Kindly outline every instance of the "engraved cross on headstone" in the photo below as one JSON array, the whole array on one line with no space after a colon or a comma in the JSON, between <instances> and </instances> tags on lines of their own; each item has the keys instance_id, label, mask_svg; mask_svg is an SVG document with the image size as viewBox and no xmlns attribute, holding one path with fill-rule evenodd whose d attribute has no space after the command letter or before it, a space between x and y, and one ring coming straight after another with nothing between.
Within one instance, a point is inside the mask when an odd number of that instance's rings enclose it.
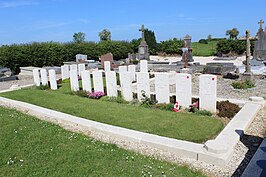
<instances>
[{"instance_id":1,"label":"engraved cross on headstone","mask_svg":"<svg viewBox=\"0 0 266 177\"><path fill-rule=\"evenodd\" d=\"M264 21L262 19L257 23L260 24L260 29L262 29L262 24L264 24Z\"/></svg>"}]
</instances>

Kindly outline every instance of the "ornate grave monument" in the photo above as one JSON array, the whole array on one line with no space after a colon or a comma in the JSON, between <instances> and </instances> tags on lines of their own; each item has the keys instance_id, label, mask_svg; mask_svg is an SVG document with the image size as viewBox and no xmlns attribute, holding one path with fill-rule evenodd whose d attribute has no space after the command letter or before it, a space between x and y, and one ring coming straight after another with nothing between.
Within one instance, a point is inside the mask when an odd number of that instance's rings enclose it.
<instances>
[{"instance_id":1,"label":"ornate grave monument","mask_svg":"<svg viewBox=\"0 0 266 177\"><path fill-rule=\"evenodd\" d=\"M191 36L187 35L184 37L184 43L185 43L183 48L182 49L182 59L181 61L186 63L187 62L193 62L194 60L193 61L192 48L190 47L191 41Z\"/></svg>"},{"instance_id":2,"label":"ornate grave monument","mask_svg":"<svg viewBox=\"0 0 266 177\"><path fill-rule=\"evenodd\" d=\"M257 36L257 41L255 41L254 55L253 58L258 60L262 60L266 61L266 28L263 30L262 24L265 22L262 20L261 20L257 23L259 23L260 27L257 33L256 38Z\"/></svg>"}]
</instances>

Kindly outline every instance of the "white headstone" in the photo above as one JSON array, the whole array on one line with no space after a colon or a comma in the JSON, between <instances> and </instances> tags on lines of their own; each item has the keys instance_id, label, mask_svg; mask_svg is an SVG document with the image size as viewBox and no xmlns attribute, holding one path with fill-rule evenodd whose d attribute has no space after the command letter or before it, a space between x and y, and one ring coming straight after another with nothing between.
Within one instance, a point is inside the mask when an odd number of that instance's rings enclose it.
<instances>
[{"instance_id":1,"label":"white headstone","mask_svg":"<svg viewBox=\"0 0 266 177\"><path fill-rule=\"evenodd\" d=\"M77 65L78 64L74 64L70 65L70 70L76 70L77 71L78 70Z\"/></svg>"},{"instance_id":2,"label":"white headstone","mask_svg":"<svg viewBox=\"0 0 266 177\"><path fill-rule=\"evenodd\" d=\"M149 74L148 72L138 72L137 75L137 88L138 98L141 102L142 97L143 99L142 93L144 92L147 97L150 97L150 89Z\"/></svg>"},{"instance_id":3,"label":"white headstone","mask_svg":"<svg viewBox=\"0 0 266 177\"><path fill-rule=\"evenodd\" d=\"M41 81L39 69L33 69L33 74L34 82L36 86L40 86Z\"/></svg>"},{"instance_id":4,"label":"white headstone","mask_svg":"<svg viewBox=\"0 0 266 177\"><path fill-rule=\"evenodd\" d=\"M131 75L131 79L132 81L136 81L136 65L128 65L128 71L129 71Z\"/></svg>"},{"instance_id":5,"label":"white headstone","mask_svg":"<svg viewBox=\"0 0 266 177\"><path fill-rule=\"evenodd\" d=\"M169 84L172 85L176 85L176 72L174 71L170 71L169 74Z\"/></svg>"},{"instance_id":6,"label":"white headstone","mask_svg":"<svg viewBox=\"0 0 266 177\"><path fill-rule=\"evenodd\" d=\"M71 90L74 91L79 91L79 84L78 79L77 70L70 70L70 80Z\"/></svg>"},{"instance_id":7,"label":"white headstone","mask_svg":"<svg viewBox=\"0 0 266 177\"><path fill-rule=\"evenodd\" d=\"M104 61L104 68L105 72L111 71L111 65L110 61Z\"/></svg>"},{"instance_id":8,"label":"white headstone","mask_svg":"<svg viewBox=\"0 0 266 177\"><path fill-rule=\"evenodd\" d=\"M41 81L42 85L48 85L48 79L47 70L45 69L41 69L40 71L41 77Z\"/></svg>"},{"instance_id":9,"label":"white headstone","mask_svg":"<svg viewBox=\"0 0 266 177\"><path fill-rule=\"evenodd\" d=\"M119 66L119 73L126 72L127 72L127 66Z\"/></svg>"},{"instance_id":10,"label":"white headstone","mask_svg":"<svg viewBox=\"0 0 266 177\"><path fill-rule=\"evenodd\" d=\"M192 98L192 76L190 74L182 73L177 73L175 79L176 77L176 101L178 102L179 106L181 106L185 108L189 108L190 104L191 106Z\"/></svg>"},{"instance_id":11,"label":"white headstone","mask_svg":"<svg viewBox=\"0 0 266 177\"><path fill-rule=\"evenodd\" d=\"M204 74L199 76L199 95L200 99L199 102L199 106L201 110L207 110L214 113L216 112L216 108L217 92L217 76L208 74Z\"/></svg>"},{"instance_id":12,"label":"white headstone","mask_svg":"<svg viewBox=\"0 0 266 177\"><path fill-rule=\"evenodd\" d=\"M81 72L85 70L85 64L78 64L78 72L79 76L81 76Z\"/></svg>"},{"instance_id":13,"label":"white headstone","mask_svg":"<svg viewBox=\"0 0 266 177\"><path fill-rule=\"evenodd\" d=\"M52 69L48 71L49 75L50 85L51 90L57 90L57 85L56 74L55 70L52 70Z\"/></svg>"},{"instance_id":14,"label":"white headstone","mask_svg":"<svg viewBox=\"0 0 266 177\"><path fill-rule=\"evenodd\" d=\"M121 81L120 79L121 85L121 89L123 98L127 101L132 101L133 99L132 83L131 78L131 73L129 72L123 72L123 74L121 76Z\"/></svg>"},{"instance_id":15,"label":"white headstone","mask_svg":"<svg viewBox=\"0 0 266 177\"><path fill-rule=\"evenodd\" d=\"M170 102L169 95L170 97L169 82L169 77L168 73L155 73L155 87L156 99L158 102L159 103L168 103Z\"/></svg>"},{"instance_id":16,"label":"white headstone","mask_svg":"<svg viewBox=\"0 0 266 177\"><path fill-rule=\"evenodd\" d=\"M93 78L94 92L100 92L98 91L104 92L103 79L102 72L104 71L100 70L98 71L93 71Z\"/></svg>"},{"instance_id":17,"label":"white headstone","mask_svg":"<svg viewBox=\"0 0 266 177\"><path fill-rule=\"evenodd\" d=\"M70 76L69 69L69 65L63 65L62 67L61 65L61 70L62 80L68 79Z\"/></svg>"},{"instance_id":18,"label":"white headstone","mask_svg":"<svg viewBox=\"0 0 266 177\"><path fill-rule=\"evenodd\" d=\"M148 61L146 60L140 60L140 72L148 72Z\"/></svg>"},{"instance_id":19,"label":"white headstone","mask_svg":"<svg viewBox=\"0 0 266 177\"><path fill-rule=\"evenodd\" d=\"M112 97L117 97L118 94L117 89L117 84L116 75L115 71L107 71L106 73L105 71L106 82L107 96Z\"/></svg>"},{"instance_id":20,"label":"white headstone","mask_svg":"<svg viewBox=\"0 0 266 177\"><path fill-rule=\"evenodd\" d=\"M81 72L82 83L82 87L83 91L90 92L91 94L92 90L91 81L90 75L90 72L86 70L85 70Z\"/></svg>"}]
</instances>

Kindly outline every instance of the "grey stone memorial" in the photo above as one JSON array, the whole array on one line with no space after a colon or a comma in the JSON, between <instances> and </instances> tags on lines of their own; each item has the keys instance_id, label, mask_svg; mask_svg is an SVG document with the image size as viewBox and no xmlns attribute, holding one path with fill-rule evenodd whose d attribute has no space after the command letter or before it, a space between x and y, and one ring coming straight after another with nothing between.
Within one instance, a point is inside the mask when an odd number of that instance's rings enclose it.
<instances>
[{"instance_id":1,"label":"grey stone memorial","mask_svg":"<svg viewBox=\"0 0 266 177\"><path fill-rule=\"evenodd\" d=\"M255 41L254 55L253 58L259 60L266 61L266 28L263 30L262 24L265 22L262 20L259 21L261 22L257 22L260 24L260 27L257 33L256 38L257 36L257 41Z\"/></svg>"},{"instance_id":2,"label":"grey stone memorial","mask_svg":"<svg viewBox=\"0 0 266 177\"><path fill-rule=\"evenodd\" d=\"M187 62L192 62L194 61L193 58L191 44L191 36L187 35L184 37L184 41L185 45L184 43L184 48L182 48L182 59L181 61L186 63Z\"/></svg>"}]
</instances>

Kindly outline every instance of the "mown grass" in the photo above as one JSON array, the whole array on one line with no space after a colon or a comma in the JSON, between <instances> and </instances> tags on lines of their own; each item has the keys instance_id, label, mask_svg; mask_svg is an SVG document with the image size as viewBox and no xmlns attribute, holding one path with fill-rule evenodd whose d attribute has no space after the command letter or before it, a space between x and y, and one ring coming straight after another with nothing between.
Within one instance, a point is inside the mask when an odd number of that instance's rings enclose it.
<instances>
[{"instance_id":1,"label":"mown grass","mask_svg":"<svg viewBox=\"0 0 266 177\"><path fill-rule=\"evenodd\" d=\"M196 42L192 42L191 45L191 46L193 49L193 55L196 56L214 56L216 52L216 49L217 41L211 41L209 42L207 43L209 44L204 44Z\"/></svg>"},{"instance_id":2,"label":"mown grass","mask_svg":"<svg viewBox=\"0 0 266 177\"><path fill-rule=\"evenodd\" d=\"M57 177L61 176L65 177L70 176L154 176L178 176L182 177L205 176L200 172L195 172L184 166L179 166L164 161L160 161L150 157L145 156L119 148L115 145L100 142L81 134L70 132L58 126L21 113L13 110L0 107L0 169L0 176L34 176L43 177L41 176Z\"/></svg>"},{"instance_id":3,"label":"mown grass","mask_svg":"<svg viewBox=\"0 0 266 177\"><path fill-rule=\"evenodd\" d=\"M76 96L71 93L69 83L63 83L63 85L58 91L46 90L39 90L35 88L31 88L0 94L0 95L8 98L26 102L47 108L59 111L84 118L100 122L118 126L140 131L178 139L201 143L217 135L223 129L223 124L219 119L190 113L178 113L160 110L155 110L147 108L125 104L113 103Z\"/></svg>"}]
</instances>

